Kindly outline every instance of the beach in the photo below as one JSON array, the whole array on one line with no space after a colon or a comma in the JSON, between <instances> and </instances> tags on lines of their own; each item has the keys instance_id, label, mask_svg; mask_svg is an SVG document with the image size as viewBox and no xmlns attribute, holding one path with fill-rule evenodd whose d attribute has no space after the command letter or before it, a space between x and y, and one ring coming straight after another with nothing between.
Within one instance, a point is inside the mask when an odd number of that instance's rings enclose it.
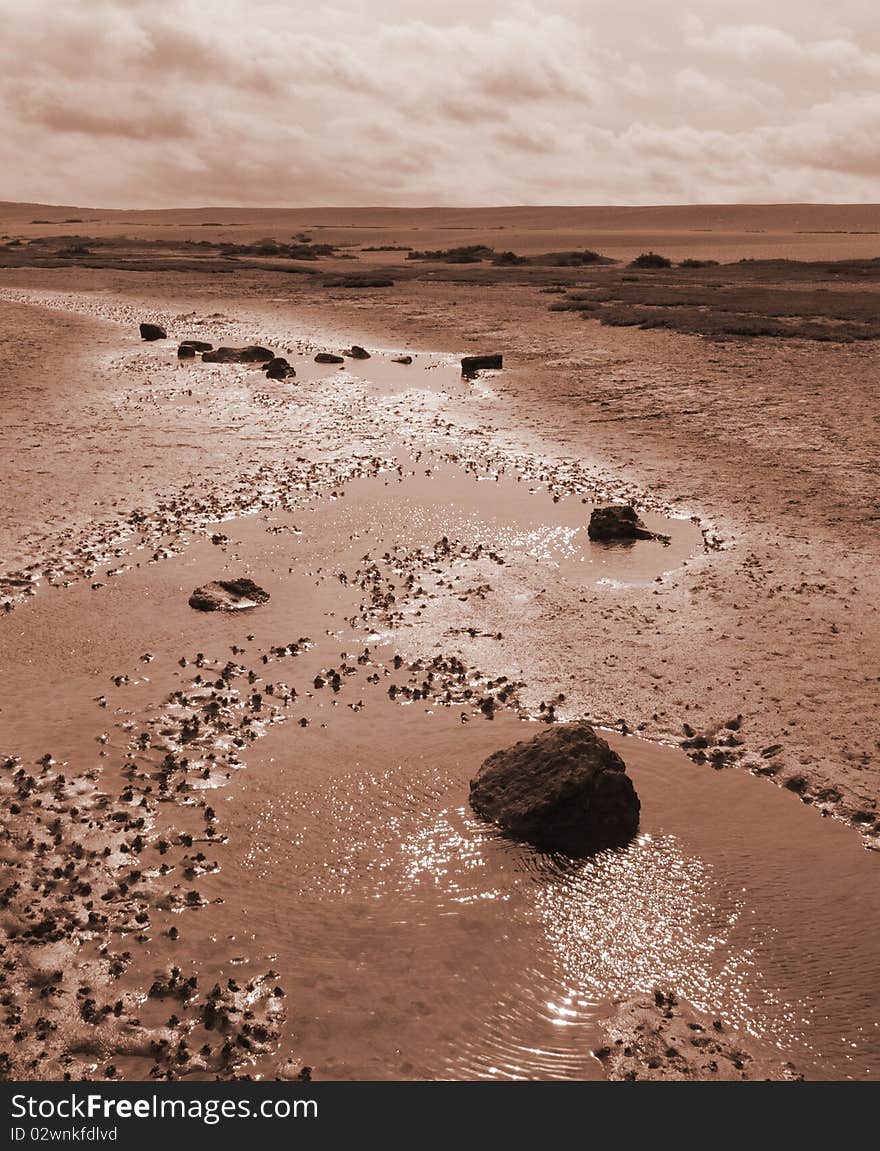
<instances>
[{"instance_id":1,"label":"beach","mask_svg":"<svg viewBox=\"0 0 880 1151\"><path fill-rule=\"evenodd\" d=\"M23 1077L605 1078L876 1078L880 1045L876 1013L878 790L876 711L878 651L876 341L867 337L705 335L615 322L552 303L603 290L629 308L626 263L647 248L722 262L690 274L688 292L742 291L743 260L870 261L874 245L868 209L808 210L783 232L771 219L697 210L692 218L554 218L533 210L471 215L271 213L104 214L60 209L57 235L126 236L125 245L46 260L12 257L0 271L3 510L0 522L0 750L6 830L7 1007L23 1035L7 1047L6 1068ZM553 723L587 718L623 757L643 803L640 833L630 846L577 864L507 840L469 810L468 782L486 756ZM593 268L409 260L411 246L482 244L523 254L596 247L621 265ZM854 301L875 292L872 279L795 270L828 326L864 324ZM297 229L338 248L315 261L211 249L198 267L193 236L244 246ZM268 347L297 374L271 381L257 367L177 358L180 340ZM610 549L587 538L591 508L631 502L658 539ZM194 587L245 576L271 598L248 612L201 614L187 603ZM2 230L25 240L55 232L8 205ZM504 368L464 378L462 355L504 353ZM626 1041L647 1018L674 1055ZM795 273L761 267L757 295ZM142 341L141 322L162 324L168 339Z\"/></svg>"}]
</instances>

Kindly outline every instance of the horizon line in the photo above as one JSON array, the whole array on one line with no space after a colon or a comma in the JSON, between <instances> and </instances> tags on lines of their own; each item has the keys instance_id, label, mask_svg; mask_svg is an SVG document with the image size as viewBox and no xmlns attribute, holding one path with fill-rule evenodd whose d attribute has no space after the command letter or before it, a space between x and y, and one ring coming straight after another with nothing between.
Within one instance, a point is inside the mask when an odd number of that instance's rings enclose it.
<instances>
[{"instance_id":1,"label":"horizon line","mask_svg":"<svg viewBox=\"0 0 880 1151\"><path fill-rule=\"evenodd\" d=\"M161 207L125 205L121 207L52 202L37 200L0 200L0 208L13 206L33 208L74 209L82 211L126 212L285 211L397 211L403 212L426 211L510 211L535 210L548 211L571 210L655 210L733 208L860 208L880 210L880 201L740 201L649 203L574 203L540 204L534 203L457 205L440 203L424 205L366 204L322 204L316 205L227 203L193 205L170 204Z\"/></svg>"}]
</instances>

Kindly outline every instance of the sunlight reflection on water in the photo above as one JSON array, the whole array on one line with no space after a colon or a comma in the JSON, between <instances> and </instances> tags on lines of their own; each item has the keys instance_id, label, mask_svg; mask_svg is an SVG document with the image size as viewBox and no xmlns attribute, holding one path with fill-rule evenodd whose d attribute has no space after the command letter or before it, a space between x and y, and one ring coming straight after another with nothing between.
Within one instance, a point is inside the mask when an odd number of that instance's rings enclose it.
<instances>
[{"instance_id":1,"label":"sunlight reflection on water","mask_svg":"<svg viewBox=\"0 0 880 1151\"><path fill-rule=\"evenodd\" d=\"M287 899L302 919L305 905L321 904L322 931L337 932L336 947L356 950L365 944L364 918L373 921L386 946L434 954L395 979L396 994L404 998L430 978L433 995L445 1000L436 975L451 982L445 1024L458 1035L453 1055L439 1038L430 1061L445 1074L547 1075L585 1074L583 1065L598 1016L609 1001L660 987L674 989L701 1007L725 1002L728 1019L763 1033L765 1026L754 1011L758 973L752 960L731 942L744 905L718 888L711 864L684 849L674 834L641 834L632 844L580 861L540 853L507 840L471 817L466 808L442 806L447 781L408 778L391 771L334 780L318 812L311 796L286 796L259 812L246 865L263 880L277 875L282 855ZM454 988L462 968L478 971L487 982L485 1002L460 1001ZM350 905L358 905L359 936L345 936ZM535 1049L535 1035L557 1037Z\"/></svg>"}]
</instances>

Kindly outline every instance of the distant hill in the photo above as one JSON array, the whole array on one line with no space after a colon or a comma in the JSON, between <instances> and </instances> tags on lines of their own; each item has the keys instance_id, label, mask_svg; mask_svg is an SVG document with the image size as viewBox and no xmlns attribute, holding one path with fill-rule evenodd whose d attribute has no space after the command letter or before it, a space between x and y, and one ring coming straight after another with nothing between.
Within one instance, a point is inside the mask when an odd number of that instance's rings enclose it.
<instances>
[{"instance_id":1,"label":"distant hill","mask_svg":"<svg viewBox=\"0 0 880 1151\"><path fill-rule=\"evenodd\" d=\"M311 222L337 227L426 226L466 228L504 225L529 228L577 228L605 230L644 228L730 229L734 231L754 229L779 230L880 230L880 204L815 204L620 206L530 206L450 208L445 207L395 208L378 206L277 208L208 206L196 208L122 209L0 201L0 220L25 222L38 218L61 224L74 217L163 225L209 225L214 221L236 225L261 221L275 225L285 222L295 225Z\"/></svg>"}]
</instances>

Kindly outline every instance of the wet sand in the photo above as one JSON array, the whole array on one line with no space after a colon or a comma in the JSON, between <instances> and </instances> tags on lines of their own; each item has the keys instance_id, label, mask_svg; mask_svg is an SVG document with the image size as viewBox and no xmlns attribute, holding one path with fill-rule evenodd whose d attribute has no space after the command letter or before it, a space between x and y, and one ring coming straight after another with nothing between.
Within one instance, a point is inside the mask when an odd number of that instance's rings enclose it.
<instances>
[{"instance_id":1,"label":"wet sand","mask_svg":"<svg viewBox=\"0 0 880 1151\"><path fill-rule=\"evenodd\" d=\"M8 981L21 1037L8 1048L12 1068L26 1077L249 1074L341 1078L630 1078L633 1066L600 1054L622 1031L617 1007L663 990L733 1033L731 1076L876 1077L877 855L863 850L877 821L870 720L876 631L866 520L832 522L848 561L836 564L830 536L835 489L805 482L795 524L772 519L760 452L747 481L707 443L686 453L668 427L643 435L633 415L595 429L595 387L658 364L678 382L700 374L681 337L603 332L563 360L560 330L498 318L501 302L440 299L421 284L406 303L237 298L198 284L161 304L139 285L98 294L38 285L30 273L0 295L5 330L28 334L27 355L6 344L4 456L16 460L0 530L9 564L0 671L4 803L13 816L4 854L22 888L8 892L4 923L21 973ZM537 721L581 717L647 738L614 737L643 799L643 831L632 846L576 866L509 844L469 816L466 783L486 754L532 732ZM137 339L138 319L165 320L173 337L267 343L297 365L297 380L273 383L248 367L177 363L174 340L148 346ZM635 498L650 525L673 541L606 550L585 538L590 507L616 497ZM186 605L191 588L222 575L251 575L273 598L251 614L206 617ZM511 370L468 383L457 372L457 353L517 339ZM357 342L372 348L372 360L323 369L312 355ZM773 351L760 355L792 373L803 350ZM399 350L416 354L411 367L389 362ZM686 1052L672 1076L692 1074ZM777 790L752 772L789 781Z\"/></svg>"}]
</instances>

